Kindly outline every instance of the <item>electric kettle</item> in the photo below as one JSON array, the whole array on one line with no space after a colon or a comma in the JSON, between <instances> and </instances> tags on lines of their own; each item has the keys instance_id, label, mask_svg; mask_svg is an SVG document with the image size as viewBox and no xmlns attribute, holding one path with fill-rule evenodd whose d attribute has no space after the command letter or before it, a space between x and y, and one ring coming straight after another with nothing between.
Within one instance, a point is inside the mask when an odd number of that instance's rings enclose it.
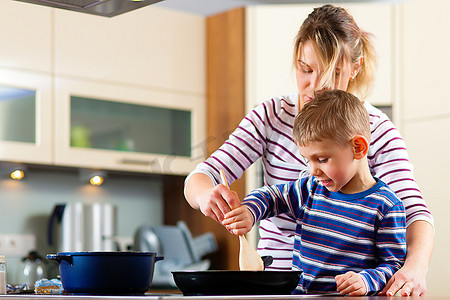
<instances>
[{"instance_id":1,"label":"electric kettle","mask_svg":"<svg viewBox=\"0 0 450 300\"><path fill-rule=\"evenodd\" d=\"M117 210L114 205L103 203L90 203L74 202L70 203L59 204L55 206L49 220L48 227L48 244L52 245L56 244L58 252L95 251L114 251L119 249L115 240L116 232L116 218ZM53 242L56 235L57 243Z\"/></svg>"}]
</instances>

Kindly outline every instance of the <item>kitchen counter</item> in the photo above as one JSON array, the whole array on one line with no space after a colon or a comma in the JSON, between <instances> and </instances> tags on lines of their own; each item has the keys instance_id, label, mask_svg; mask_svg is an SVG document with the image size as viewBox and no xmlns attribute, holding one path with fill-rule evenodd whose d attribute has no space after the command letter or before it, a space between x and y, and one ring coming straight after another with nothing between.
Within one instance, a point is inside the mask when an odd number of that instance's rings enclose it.
<instances>
[{"instance_id":1,"label":"kitchen counter","mask_svg":"<svg viewBox=\"0 0 450 300\"><path fill-rule=\"evenodd\" d=\"M150 293L143 296L98 296L60 295L15 295L11 294L7 295L0 295L0 300L81 300L86 300L90 299L95 300L143 300L145 297L145 300L193 300L195 299L208 300L270 300L268 299L284 300L298 299L305 300L316 300L319 298L325 298L328 300L342 300L343 298L339 296L299 295L272 295L250 296L183 296L180 294L154 294ZM354 299L363 300L410 299L419 300L441 300L448 299L448 297L435 297L431 296L415 297L407 297L409 298L397 297L369 296L367 297L357 297ZM351 298L355 298L353 297L346 297L346 299Z\"/></svg>"}]
</instances>

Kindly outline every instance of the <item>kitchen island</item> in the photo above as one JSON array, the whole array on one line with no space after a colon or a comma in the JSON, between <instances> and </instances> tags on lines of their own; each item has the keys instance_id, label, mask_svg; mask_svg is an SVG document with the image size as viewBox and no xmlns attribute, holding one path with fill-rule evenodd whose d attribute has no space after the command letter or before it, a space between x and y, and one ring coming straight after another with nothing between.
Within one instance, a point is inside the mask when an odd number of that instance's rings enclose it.
<instances>
[{"instance_id":1,"label":"kitchen island","mask_svg":"<svg viewBox=\"0 0 450 300\"><path fill-rule=\"evenodd\" d=\"M193 299L207 300L269 300L273 299L278 300L289 300L293 299L312 300L320 298L325 298L328 300L339 300L344 299L340 296L306 295L264 295L246 296L248 295L240 296L184 296L180 294L155 294L149 293L142 296L95 296L85 295L81 296L77 295L22 295L18 294L0 295L0 300L35 300L33 299L42 300L145 300L195 300ZM365 297L345 297L348 298L353 298L361 300L411 299L418 300L441 300L448 299L448 297L425 296L419 297L396 297L374 296L369 296Z\"/></svg>"}]
</instances>

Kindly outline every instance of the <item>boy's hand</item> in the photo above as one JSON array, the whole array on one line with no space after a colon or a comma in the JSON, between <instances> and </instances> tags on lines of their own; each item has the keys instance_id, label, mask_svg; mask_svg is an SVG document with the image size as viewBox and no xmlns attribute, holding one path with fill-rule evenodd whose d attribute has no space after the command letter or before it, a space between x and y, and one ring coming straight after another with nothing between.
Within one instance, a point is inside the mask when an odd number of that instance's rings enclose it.
<instances>
[{"instance_id":1,"label":"boy's hand","mask_svg":"<svg viewBox=\"0 0 450 300\"><path fill-rule=\"evenodd\" d=\"M241 235L245 234L250 231L254 223L254 219L253 215L246 206L242 205L225 214L225 217L222 223L226 228L227 230L236 235Z\"/></svg>"},{"instance_id":2,"label":"boy's hand","mask_svg":"<svg viewBox=\"0 0 450 300\"><path fill-rule=\"evenodd\" d=\"M350 271L346 273L335 277L336 282L337 286L337 291L342 295L357 296L361 296L366 294L366 288L363 280L361 276L354 272Z\"/></svg>"}]
</instances>

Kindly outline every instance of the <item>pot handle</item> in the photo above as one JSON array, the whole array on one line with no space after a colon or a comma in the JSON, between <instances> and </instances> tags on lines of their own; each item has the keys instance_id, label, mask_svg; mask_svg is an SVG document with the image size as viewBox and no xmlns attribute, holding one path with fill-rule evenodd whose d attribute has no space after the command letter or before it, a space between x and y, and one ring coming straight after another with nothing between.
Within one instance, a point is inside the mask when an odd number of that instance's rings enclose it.
<instances>
[{"instance_id":1,"label":"pot handle","mask_svg":"<svg viewBox=\"0 0 450 300\"><path fill-rule=\"evenodd\" d=\"M155 258L155 262L160 261L158 260L163 260L164 258L164 256L156 256Z\"/></svg>"},{"instance_id":2,"label":"pot handle","mask_svg":"<svg viewBox=\"0 0 450 300\"><path fill-rule=\"evenodd\" d=\"M61 222L66 205L67 204L61 204L55 206L48 223L47 232L48 245L53 245L53 235L55 224L55 219L58 223L62 223Z\"/></svg>"},{"instance_id":3,"label":"pot handle","mask_svg":"<svg viewBox=\"0 0 450 300\"><path fill-rule=\"evenodd\" d=\"M53 260L57 262L58 264L62 261L64 260L68 262L71 265L73 265L73 258L71 255L61 254L47 254L47 259Z\"/></svg>"}]
</instances>

